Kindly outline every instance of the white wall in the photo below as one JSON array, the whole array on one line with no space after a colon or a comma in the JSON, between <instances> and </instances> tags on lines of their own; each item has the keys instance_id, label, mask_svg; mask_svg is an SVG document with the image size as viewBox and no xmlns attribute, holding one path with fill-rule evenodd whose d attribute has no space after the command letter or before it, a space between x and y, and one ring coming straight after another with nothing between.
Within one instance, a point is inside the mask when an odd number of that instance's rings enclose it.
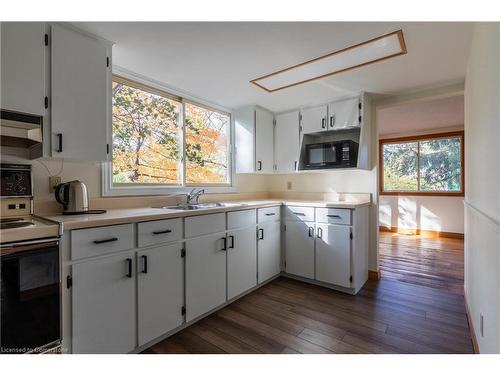
<instances>
[{"instance_id":1,"label":"white wall","mask_svg":"<svg viewBox=\"0 0 500 375\"><path fill-rule=\"evenodd\" d=\"M394 227L402 229L417 229L443 232L464 233L464 212L463 197L401 196L380 195L379 198L379 225L389 228Z\"/></svg>"},{"instance_id":2,"label":"white wall","mask_svg":"<svg viewBox=\"0 0 500 375\"><path fill-rule=\"evenodd\" d=\"M471 313L471 317L481 353L500 353L500 149L499 145L500 135L500 23L481 23L476 25L471 48L465 86L465 172L465 293ZM484 317L484 331L480 332L480 315Z\"/></svg>"},{"instance_id":3,"label":"white wall","mask_svg":"<svg viewBox=\"0 0 500 375\"><path fill-rule=\"evenodd\" d=\"M57 175L63 166L60 174L63 182L69 181L77 179L82 181L86 184L90 198L101 197L101 166L100 162L69 161L65 160L63 164L61 160L49 159L44 159L40 162L36 160L30 160L22 159L11 156L2 155L1 159L3 163L16 162L24 164L32 164L34 183L34 197L38 200L45 200L53 198L53 193L49 193L49 174ZM266 176L262 175L235 175L235 185L238 193L251 192L264 192L268 190L268 184ZM48 171L44 166L44 165L50 170Z\"/></svg>"}]
</instances>

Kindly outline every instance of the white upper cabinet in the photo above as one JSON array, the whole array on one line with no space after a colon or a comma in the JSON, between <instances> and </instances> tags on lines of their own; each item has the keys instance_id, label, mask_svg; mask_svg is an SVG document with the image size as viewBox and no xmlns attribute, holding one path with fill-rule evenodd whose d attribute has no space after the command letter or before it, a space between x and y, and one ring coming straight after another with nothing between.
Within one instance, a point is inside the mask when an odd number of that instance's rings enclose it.
<instances>
[{"instance_id":1,"label":"white upper cabinet","mask_svg":"<svg viewBox=\"0 0 500 375\"><path fill-rule=\"evenodd\" d=\"M352 127L359 127L361 123L360 118L360 101L359 97L355 97L331 103L328 106L328 130L334 130Z\"/></svg>"},{"instance_id":2,"label":"white upper cabinet","mask_svg":"<svg viewBox=\"0 0 500 375\"><path fill-rule=\"evenodd\" d=\"M45 47L45 23L20 22L1 22L1 108L8 110L42 116L45 115L46 80L45 63L47 45Z\"/></svg>"},{"instance_id":3,"label":"white upper cabinet","mask_svg":"<svg viewBox=\"0 0 500 375\"><path fill-rule=\"evenodd\" d=\"M300 115L298 111L281 114L275 116L275 158L276 172L281 173L293 172L296 170L299 156L299 117Z\"/></svg>"},{"instance_id":4,"label":"white upper cabinet","mask_svg":"<svg viewBox=\"0 0 500 375\"><path fill-rule=\"evenodd\" d=\"M235 140L236 150L235 155L236 173L273 173L274 167L274 114L268 111L254 106L238 109L234 114L235 122Z\"/></svg>"},{"instance_id":5,"label":"white upper cabinet","mask_svg":"<svg viewBox=\"0 0 500 375\"><path fill-rule=\"evenodd\" d=\"M327 127L327 115L328 105L323 105L321 106L313 107L304 109L301 111L302 117L301 125L302 127L302 133L305 134L314 133L328 130Z\"/></svg>"},{"instance_id":6,"label":"white upper cabinet","mask_svg":"<svg viewBox=\"0 0 500 375\"><path fill-rule=\"evenodd\" d=\"M53 25L51 31L51 81L52 101L51 106L52 156L84 160L107 160L107 127L110 120L108 113L111 97L111 71L109 57L109 46L98 40L70 29L57 25Z\"/></svg>"},{"instance_id":7,"label":"white upper cabinet","mask_svg":"<svg viewBox=\"0 0 500 375\"><path fill-rule=\"evenodd\" d=\"M255 140L255 172L264 174L273 173L274 167L274 155L273 151L274 135L274 115L270 112L256 107L255 114L255 131L256 135Z\"/></svg>"}]
</instances>

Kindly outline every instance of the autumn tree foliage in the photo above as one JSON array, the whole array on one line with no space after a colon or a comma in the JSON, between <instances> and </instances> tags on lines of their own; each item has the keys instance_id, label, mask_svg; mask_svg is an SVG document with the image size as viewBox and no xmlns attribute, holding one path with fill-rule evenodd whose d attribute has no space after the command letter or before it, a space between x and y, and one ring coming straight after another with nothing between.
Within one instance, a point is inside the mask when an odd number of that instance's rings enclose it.
<instances>
[{"instance_id":1,"label":"autumn tree foliage","mask_svg":"<svg viewBox=\"0 0 500 375\"><path fill-rule=\"evenodd\" d=\"M187 184L211 184L226 183L228 178L228 140L229 116L189 103L185 104L184 121L181 115L182 106L180 102L171 98L130 86L120 81L113 81L113 183L167 184L176 185L182 184L181 161L183 157L183 133L185 141L185 156L186 164L185 179Z\"/></svg>"}]
</instances>

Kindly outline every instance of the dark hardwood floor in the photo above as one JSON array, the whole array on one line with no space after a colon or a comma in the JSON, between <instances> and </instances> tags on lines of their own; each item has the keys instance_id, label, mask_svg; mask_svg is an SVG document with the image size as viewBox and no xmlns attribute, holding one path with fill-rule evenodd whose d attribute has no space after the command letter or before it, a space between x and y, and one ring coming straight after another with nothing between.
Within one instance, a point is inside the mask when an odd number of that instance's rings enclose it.
<instances>
[{"instance_id":1,"label":"dark hardwood floor","mask_svg":"<svg viewBox=\"0 0 500 375\"><path fill-rule=\"evenodd\" d=\"M440 238L432 238L416 235L408 235L385 232L380 232L379 247L379 264L382 275L385 279L444 289L454 293L462 294L464 278L464 245L462 239Z\"/></svg>"},{"instance_id":2,"label":"dark hardwood floor","mask_svg":"<svg viewBox=\"0 0 500 375\"><path fill-rule=\"evenodd\" d=\"M418 236L402 236L389 233L381 233L381 281L368 281L356 297L328 289L281 277L178 333L147 349L144 353L367 353L473 353L462 291L463 277L463 240L425 239Z\"/></svg>"}]
</instances>

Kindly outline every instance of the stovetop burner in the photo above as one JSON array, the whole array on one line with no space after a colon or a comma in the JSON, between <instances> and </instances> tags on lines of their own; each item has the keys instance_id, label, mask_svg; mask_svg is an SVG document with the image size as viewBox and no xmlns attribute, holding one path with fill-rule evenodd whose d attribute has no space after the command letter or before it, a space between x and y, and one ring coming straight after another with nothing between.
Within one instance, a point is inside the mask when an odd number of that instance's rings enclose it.
<instances>
[{"instance_id":1,"label":"stovetop burner","mask_svg":"<svg viewBox=\"0 0 500 375\"><path fill-rule=\"evenodd\" d=\"M9 222L4 222L0 223L0 229L7 229L25 227L34 225L34 223L29 221L11 221Z\"/></svg>"},{"instance_id":2,"label":"stovetop burner","mask_svg":"<svg viewBox=\"0 0 500 375\"><path fill-rule=\"evenodd\" d=\"M0 218L0 223L4 223L19 222L25 220L22 218Z\"/></svg>"}]
</instances>

